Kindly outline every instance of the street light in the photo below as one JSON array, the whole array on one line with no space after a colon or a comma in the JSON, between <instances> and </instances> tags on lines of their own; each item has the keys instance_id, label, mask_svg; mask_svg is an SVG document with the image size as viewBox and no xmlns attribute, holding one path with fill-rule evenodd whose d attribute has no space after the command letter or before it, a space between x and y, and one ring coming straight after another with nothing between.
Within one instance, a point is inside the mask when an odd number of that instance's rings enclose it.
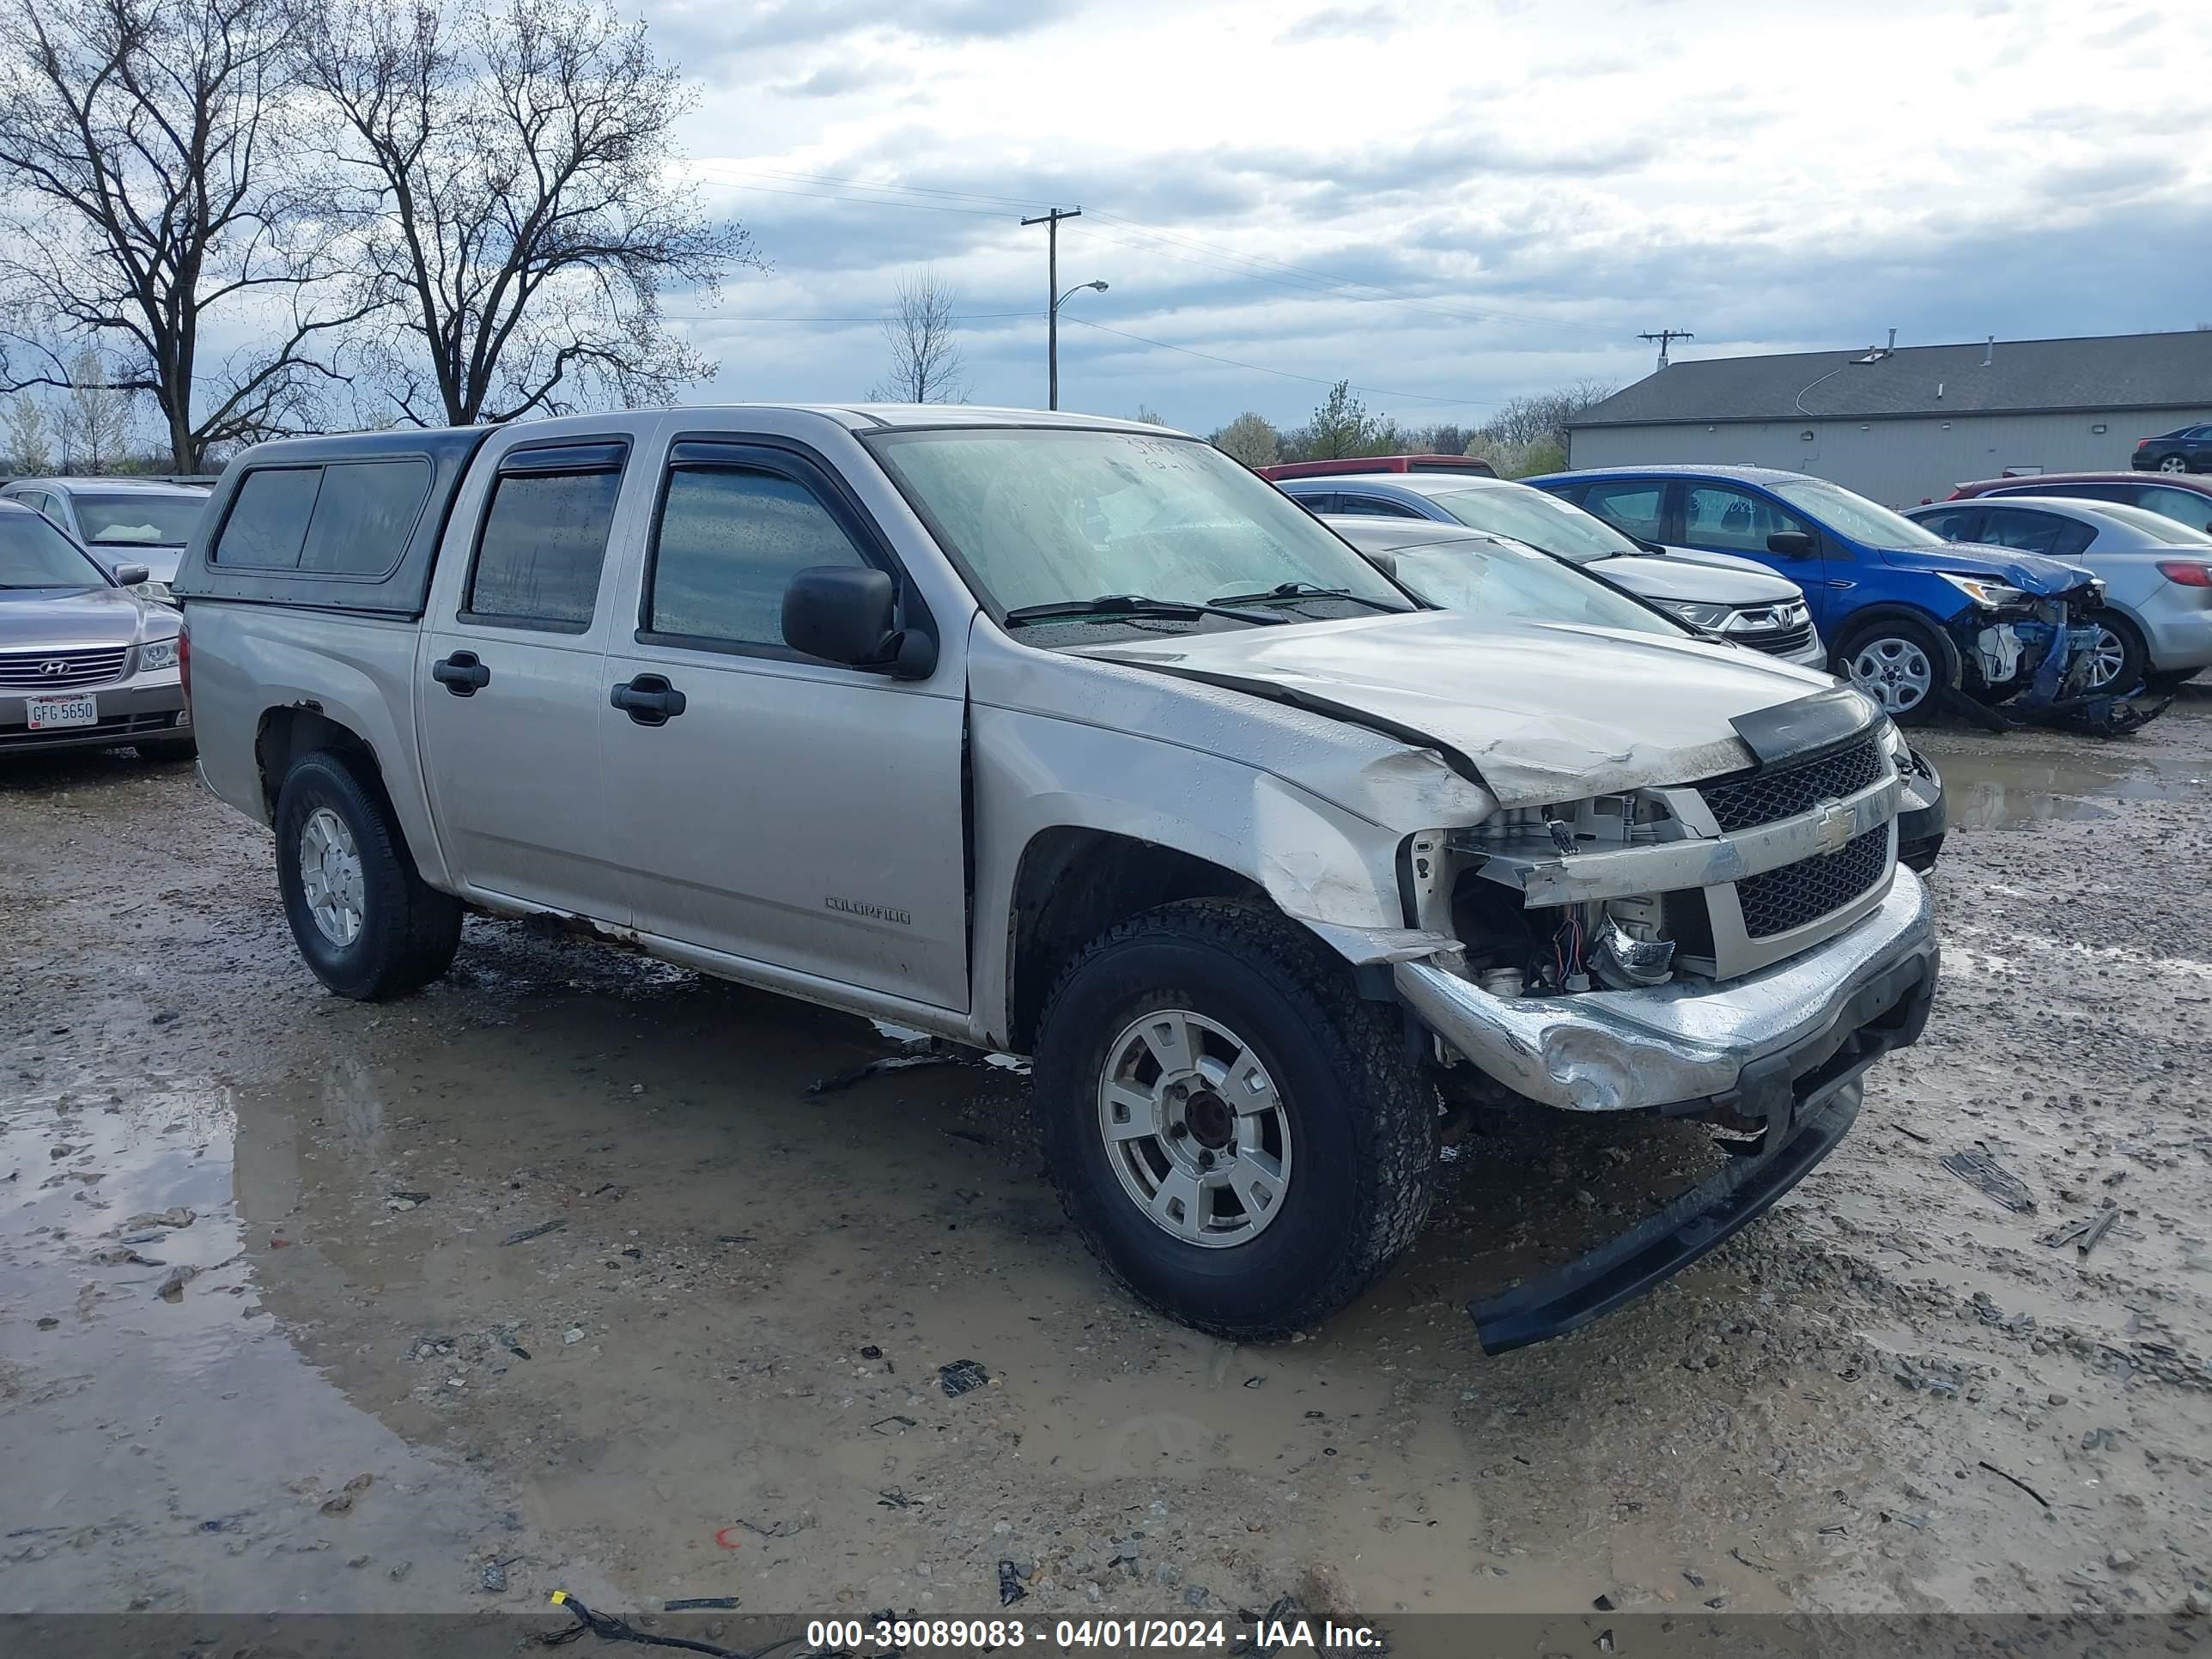
<instances>
[{"instance_id":1,"label":"street light","mask_svg":"<svg viewBox=\"0 0 2212 1659\"><path fill-rule=\"evenodd\" d=\"M1048 317L1048 409L1057 410L1057 315L1060 307L1075 294L1088 289L1103 292L1108 290L1109 283L1102 279L1073 286L1054 300Z\"/></svg>"}]
</instances>

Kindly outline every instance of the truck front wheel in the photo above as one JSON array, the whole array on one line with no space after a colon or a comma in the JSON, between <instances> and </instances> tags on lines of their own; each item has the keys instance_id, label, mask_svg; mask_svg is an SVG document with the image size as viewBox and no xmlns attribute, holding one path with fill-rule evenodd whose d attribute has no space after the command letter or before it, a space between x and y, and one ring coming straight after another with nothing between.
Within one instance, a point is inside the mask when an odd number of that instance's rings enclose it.
<instances>
[{"instance_id":1,"label":"truck front wheel","mask_svg":"<svg viewBox=\"0 0 2212 1659\"><path fill-rule=\"evenodd\" d=\"M429 888L423 881L378 790L366 786L342 757L319 750L301 757L287 773L277 799L275 817L279 890L299 951L318 978L336 994L362 1000L382 1000L410 994L445 973L458 951L462 908L453 897Z\"/></svg>"},{"instance_id":2,"label":"truck front wheel","mask_svg":"<svg viewBox=\"0 0 2212 1659\"><path fill-rule=\"evenodd\" d=\"M1395 1011L1359 999L1344 964L1294 923L1255 905L1203 899L1163 906L1117 926L1085 949L1066 970L1047 1007L1035 1054L1035 1092L1047 1163L1074 1225L1102 1262L1139 1297L1182 1322L1237 1340L1275 1339L1326 1318L1354 1299L1416 1237L1428 1211L1433 1159L1434 1093L1408 1060Z\"/></svg>"}]
</instances>

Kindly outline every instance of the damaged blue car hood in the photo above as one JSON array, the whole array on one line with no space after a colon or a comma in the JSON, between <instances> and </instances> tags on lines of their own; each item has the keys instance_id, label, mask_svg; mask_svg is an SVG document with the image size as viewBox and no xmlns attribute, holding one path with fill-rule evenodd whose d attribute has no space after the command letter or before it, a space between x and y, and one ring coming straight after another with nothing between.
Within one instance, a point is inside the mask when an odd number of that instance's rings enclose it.
<instances>
[{"instance_id":1,"label":"damaged blue car hood","mask_svg":"<svg viewBox=\"0 0 2212 1659\"><path fill-rule=\"evenodd\" d=\"M1951 571L1961 574L1996 579L2033 594L2046 596L2064 592L2093 580L2093 573L2083 568L1999 546L1958 542L1936 548L1880 550L1885 562L1900 568Z\"/></svg>"}]
</instances>

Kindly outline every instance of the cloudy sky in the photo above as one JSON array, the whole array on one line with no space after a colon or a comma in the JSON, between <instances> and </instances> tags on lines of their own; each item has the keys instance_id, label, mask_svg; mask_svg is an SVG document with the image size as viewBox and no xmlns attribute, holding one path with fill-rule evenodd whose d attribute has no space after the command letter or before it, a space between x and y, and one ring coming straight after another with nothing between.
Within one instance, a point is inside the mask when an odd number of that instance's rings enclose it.
<instances>
[{"instance_id":1,"label":"cloudy sky","mask_svg":"<svg viewBox=\"0 0 2212 1659\"><path fill-rule=\"evenodd\" d=\"M783 399L859 396L887 367L875 324L888 310L902 273L926 264L957 289L974 402L1042 404L1045 233L1016 221L1053 204L1085 210L1060 231L1060 285L1105 279L1062 310L1062 405L1210 429L1245 408L1297 423L1338 377L1401 420L1477 424L1498 400L1589 375L1627 381L1650 369L1644 330L1694 329L1682 356L1915 343L2186 328L2212 319L2211 29L2190 5L2154 9L2135 0L1856 0L1818 7L1747 0L1509 0L1417 6L1277 0L645 0L655 40L702 88L684 142L714 203L750 228L773 269L736 276L714 308L672 304L722 368L714 397Z\"/></svg>"}]
</instances>

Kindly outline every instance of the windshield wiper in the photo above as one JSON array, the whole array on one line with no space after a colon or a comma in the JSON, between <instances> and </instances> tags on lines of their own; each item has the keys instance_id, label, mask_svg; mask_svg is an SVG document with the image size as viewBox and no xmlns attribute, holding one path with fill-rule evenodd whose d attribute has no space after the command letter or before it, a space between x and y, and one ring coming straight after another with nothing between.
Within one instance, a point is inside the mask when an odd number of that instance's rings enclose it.
<instances>
[{"instance_id":1,"label":"windshield wiper","mask_svg":"<svg viewBox=\"0 0 2212 1659\"><path fill-rule=\"evenodd\" d=\"M1243 622L1270 624L1285 622L1287 618L1225 609L1219 604L1164 600L1135 594L1111 594L1085 601L1065 601L1016 607L1006 613L1005 621L1010 624L1093 616L1140 616L1192 619L1203 615L1216 615Z\"/></svg>"},{"instance_id":2,"label":"windshield wiper","mask_svg":"<svg viewBox=\"0 0 2212 1659\"><path fill-rule=\"evenodd\" d=\"M1264 592L1218 596L1208 603L1218 605L1251 604L1299 599L1339 599L1382 611L1397 613L1414 607L1397 605L1342 588L1326 587L1303 581L1287 581Z\"/></svg>"}]
</instances>

